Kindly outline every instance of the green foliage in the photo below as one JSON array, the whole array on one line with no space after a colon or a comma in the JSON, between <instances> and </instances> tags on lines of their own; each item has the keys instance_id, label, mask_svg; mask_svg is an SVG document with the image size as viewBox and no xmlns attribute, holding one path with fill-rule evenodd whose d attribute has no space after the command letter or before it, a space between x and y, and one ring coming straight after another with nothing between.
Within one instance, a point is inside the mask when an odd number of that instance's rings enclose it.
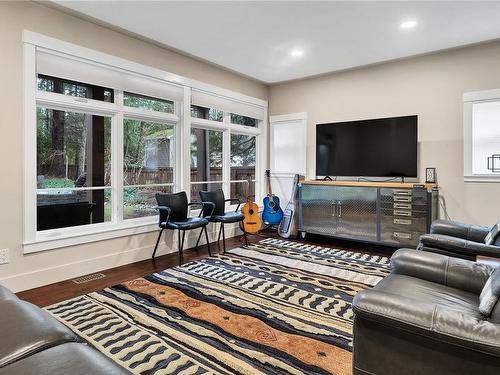
<instances>
[{"instance_id":1,"label":"green foliage","mask_svg":"<svg viewBox=\"0 0 500 375\"><path fill-rule=\"evenodd\" d=\"M46 179L48 180L44 180L44 187L47 188L71 188L75 187L75 182L69 179Z\"/></svg>"},{"instance_id":2,"label":"green foliage","mask_svg":"<svg viewBox=\"0 0 500 375\"><path fill-rule=\"evenodd\" d=\"M236 134L231 134L231 158L230 162L232 167L255 166L256 149L255 136L244 135Z\"/></svg>"},{"instance_id":3,"label":"green foliage","mask_svg":"<svg viewBox=\"0 0 500 375\"><path fill-rule=\"evenodd\" d=\"M124 204L129 205L139 204L142 203L142 198L141 200L140 192L138 188L124 188L124 194L123 196Z\"/></svg>"},{"instance_id":4,"label":"green foliage","mask_svg":"<svg viewBox=\"0 0 500 375\"><path fill-rule=\"evenodd\" d=\"M240 115L236 114L231 114L231 123L236 124L247 126L256 127L257 125L257 120L253 118Z\"/></svg>"},{"instance_id":5,"label":"green foliage","mask_svg":"<svg viewBox=\"0 0 500 375\"><path fill-rule=\"evenodd\" d=\"M174 132L173 127L165 124L127 119L124 119L124 165L125 171L132 172L130 177L127 182L131 184L138 184L141 171L145 164L146 153L145 150L147 140L154 140L159 143L166 142L169 137L173 136Z\"/></svg>"},{"instance_id":6,"label":"green foliage","mask_svg":"<svg viewBox=\"0 0 500 375\"><path fill-rule=\"evenodd\" d=\"M170 113L174 113L174 103L171 101L160 99L147 97L129 93L124 93L124 105L135 108L141 108L149 110Z\"/></svg>"}]
</instances>

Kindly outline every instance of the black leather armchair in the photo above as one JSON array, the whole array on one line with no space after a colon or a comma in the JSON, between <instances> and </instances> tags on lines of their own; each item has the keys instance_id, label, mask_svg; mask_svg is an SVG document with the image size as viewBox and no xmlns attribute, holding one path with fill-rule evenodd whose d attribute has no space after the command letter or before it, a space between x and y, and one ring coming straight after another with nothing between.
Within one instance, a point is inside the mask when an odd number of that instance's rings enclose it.
<instances>
[{"instance_id":1,"label":"black leather armchair","mask_svg":"<svg viewBox=\"0 0 500 375\"><path fill-rule=\"evenodd\" d=\"M59 322L47 312L27 302L20 300L8 289L0 285L0 375L88 375L123 375L132 374L84 342L69 329Z\"/></svg>"},{"instance_id":2,"label":"black leather armchair","mask_svg":"<svg viewBox=\"0 0 500 375\"><path fill-rule=\"evenodd\" d=\"M418 249L422 250L452 256L475 261L477 256L500 257L500 221L492 228L484 226L463 223L454 221L436 220L431 224L430 234L421 235Z\"/></svg>"},{"instance_id":3,"label":"black leather armchair","mask_svg":"<svg viewBox=\"0 0 500 375\"><path fill-rule=\"evenodd\" d=\"M391 273L372 289L364 290L357 294L353 302L354 322L353 375L421 375L425 374L458 375L472 374L491 375L500 373L500 303L498 299L500 292L500 267L497 271L491 266L444 255L400 248L391 259Z\"/></svg>"}]
</instances>

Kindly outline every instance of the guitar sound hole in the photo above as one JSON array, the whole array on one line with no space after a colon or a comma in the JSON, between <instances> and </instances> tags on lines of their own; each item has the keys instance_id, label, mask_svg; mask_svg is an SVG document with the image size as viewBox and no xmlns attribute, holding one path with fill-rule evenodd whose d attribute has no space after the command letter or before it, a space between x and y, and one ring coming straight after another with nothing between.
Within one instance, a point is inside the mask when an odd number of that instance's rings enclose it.
<instances>
[{"instance_id":1,"label":"guitar sound hole","mask_svg":"<svg viewBox=\"0 0 500 375\"><path fill-rule=\"evenodd\" d=\"M251 208L251 210L249 210L249 214L252 215L254 214L254 212Z\"/></svg>"},{"instance_id":2,"label":"guitar sound hole","mask_svg":"<svg viewBox=\"0 0 500 375\"><path fill-rule=\"evenodd\" d=\"M269 207L272 209L274 209L275 205L274 201L270 201L269 203Z\"/></svg>"}]
</instances>

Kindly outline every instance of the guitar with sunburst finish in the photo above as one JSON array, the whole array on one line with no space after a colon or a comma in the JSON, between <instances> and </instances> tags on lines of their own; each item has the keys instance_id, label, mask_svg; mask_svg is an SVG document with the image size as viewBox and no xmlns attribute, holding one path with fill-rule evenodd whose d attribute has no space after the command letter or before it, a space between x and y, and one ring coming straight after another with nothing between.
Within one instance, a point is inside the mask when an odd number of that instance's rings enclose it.
<instances>
[{"instance_id":1,"label":"guitar with sunburst finish","mask_svg":"<svg viewBox=\"0 0 500 375\"><path fill-rule=\"evenodd\" d=\"M247 176L248 187L247 196L247 201L241 209L241 213L244 215L244 219L241 223L242 230L243 230L247 233L257 233L261 229L262 225L262 221L259 214L259 207L254 201L253 188L252 190L253 184L252 177L249 173Z\"/></svg>"}]
</instances>

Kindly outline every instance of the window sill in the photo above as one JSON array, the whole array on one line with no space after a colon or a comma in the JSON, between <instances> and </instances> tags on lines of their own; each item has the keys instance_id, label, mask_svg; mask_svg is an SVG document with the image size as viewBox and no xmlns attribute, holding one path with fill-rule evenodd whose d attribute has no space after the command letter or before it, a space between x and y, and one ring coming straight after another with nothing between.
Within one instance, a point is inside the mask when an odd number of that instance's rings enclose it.
<instances>
[{"instance_id":1,"label":"window sill","mask_svg":"<svg viewBox=\"0 0 500 375\"><path fill-rule=\"evenodd\" d=\"M23 243L24 254L36 253L37 252L99 241L138 234L150 232L158 230L157 217L153 217L148 220L132 220L118 225L111 223L104 224L97 226L93 225L68 228L37 233L35 241L27 241Z\"/></svg>"},{"instance_id":2,"label":"window sill","mask_svg":"<svg viewBox=\"0 0 500 375\"><path fill-rule=\"evenodd\" d=\"M500 183L500 175L465 175L464 178L464 182L474 182L493 183Z\"/></svg>"}]
</instances>

